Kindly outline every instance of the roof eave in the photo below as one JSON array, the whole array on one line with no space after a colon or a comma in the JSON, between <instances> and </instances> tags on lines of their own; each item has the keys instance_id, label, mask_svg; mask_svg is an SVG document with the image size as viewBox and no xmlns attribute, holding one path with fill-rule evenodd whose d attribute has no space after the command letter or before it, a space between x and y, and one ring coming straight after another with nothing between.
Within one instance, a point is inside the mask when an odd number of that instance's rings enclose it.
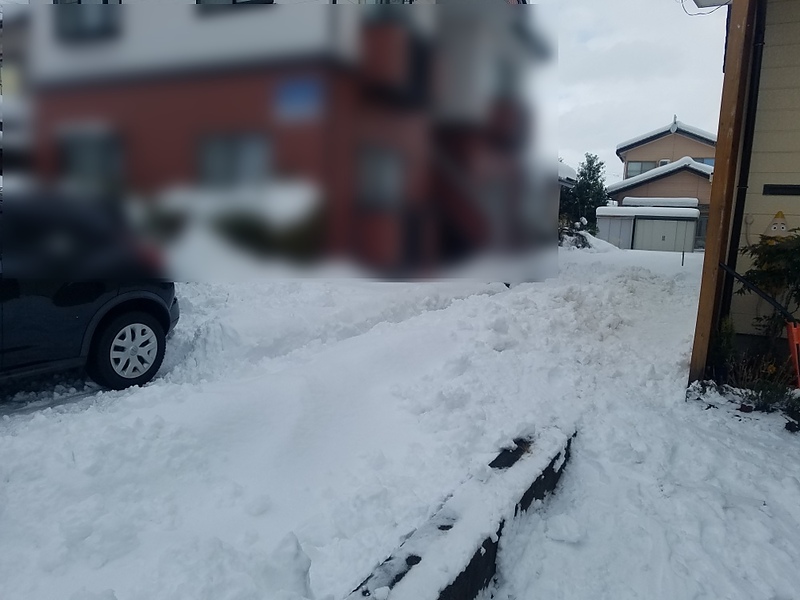
<instances>
[{"instance_id":1,"label":"roof eave","mask_svg":"<svg viewBox=\"0 0 800 600\"><path fill-rule=\"evenodd\" d=\"M673 134L681 135L704 144L716 147L716 142L704 137L682 129L679 129L674 132L670 131L662 132L639 141L621 146L617 148L616 153L619 158L624 161L622 154L631 150L653 142Z\"/></svg>"}]
</instances>

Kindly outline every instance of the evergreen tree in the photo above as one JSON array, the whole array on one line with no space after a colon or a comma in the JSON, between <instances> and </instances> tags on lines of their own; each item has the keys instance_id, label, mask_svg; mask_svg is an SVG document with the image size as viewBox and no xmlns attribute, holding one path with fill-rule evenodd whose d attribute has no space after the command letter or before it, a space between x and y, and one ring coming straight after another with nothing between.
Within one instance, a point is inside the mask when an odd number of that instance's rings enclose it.
<instances>
[{"instance_id":1,"label":"evergreen tree","mask_svg":"<svg viewBox=\"0 0 800 600\"><path fill-rule=\"evenodd\" d=\"M561 195L560 214L561 219L573 223L585 218L588 223L587 229L592 232L596 232L596 208L607 205L609 198L605 185L605 165L597 155L587 153L578 170L576 186L571 189L562 191Z\"/></svg>"}]
</instances>

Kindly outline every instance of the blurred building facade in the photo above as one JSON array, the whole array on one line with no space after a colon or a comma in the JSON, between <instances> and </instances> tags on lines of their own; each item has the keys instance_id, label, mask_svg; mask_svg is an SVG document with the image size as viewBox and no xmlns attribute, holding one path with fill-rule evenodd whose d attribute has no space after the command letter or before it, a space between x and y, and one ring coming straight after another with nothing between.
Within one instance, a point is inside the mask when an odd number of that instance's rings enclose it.
<instances>
[{"instance_id":1,"label":"blurred building facade","mask_svg":"<svg viewBox=\"0 0 800 600\"><path fill-rule=\"evenodd\" d=\"M494 240L511 247L530 238L538 217L524 206L531 190L526 153L532 126L523 88L532 62L547 51L528 25L530 13L503 0L450 3L417 2L414 6L278 2L271 6L251 6L256 3L126 0L122 5L33 2L30 13L30 76L36 103L35 170L43 180L82 182L154 198L174 186L236 187L292 177L312 182L322 191L324 218L323 247L327 254L354 256L380 268L418 267L461 256Z\"/></svg>"},{"instance_id":2,"label":"blurred building facade","mask_svg":"<svg viewBox=\"0 0 800 600\"><path fill-rule=\"evenodd\" d=\"M29 25L28 12L24 6L3 6L3 13L1 54L0 91L2 102L2 146L0 150L2 159L3 175L28 170L31 165L33 147L32 142L28 73Z\"/></svg>"}]
</instances>

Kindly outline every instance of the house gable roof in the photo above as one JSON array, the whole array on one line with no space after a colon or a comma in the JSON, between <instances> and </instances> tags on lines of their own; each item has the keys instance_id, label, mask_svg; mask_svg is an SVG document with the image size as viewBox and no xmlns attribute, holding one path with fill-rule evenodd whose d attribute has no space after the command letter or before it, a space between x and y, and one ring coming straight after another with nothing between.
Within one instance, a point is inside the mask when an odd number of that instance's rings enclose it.
<instances>
[{"instance_id":1,"label":"house gable roof","mask_svg":"<svg viewBox=\"0 0 800 600\"><path fill-rule=\"evenodd\" d=\"M683 171L687 171L710 180L714 170L712 166L697 162L690 157L685 157L679 160L651 170L637 176L629 178L608 186L607 191L610 194L615 194L670 176Z\"/></svg>"},{"instance_id":2,"label":"house gable roof","mask_svg":"<svg viewBox=\"0 0 800 600\"><path fill-rule=\"evenodd\" d=\"M675 120L674 122L666 126L623 142L617 146L616 153L618 157L622 160L622 154L634 148L644 145L673 134L678 134L694 140L712 146L716 146L717 140L717 136L711 133Z\"/></svg>"}]
</instances>

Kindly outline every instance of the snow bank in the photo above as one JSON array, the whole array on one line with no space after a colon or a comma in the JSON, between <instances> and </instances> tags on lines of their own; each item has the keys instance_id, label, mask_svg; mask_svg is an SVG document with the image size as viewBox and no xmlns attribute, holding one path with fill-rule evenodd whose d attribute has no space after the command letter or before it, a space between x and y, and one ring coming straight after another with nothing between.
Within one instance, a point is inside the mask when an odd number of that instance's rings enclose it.
<instances>
[{"instance_id":1,"label":"snow bank","mask_svg":"<svg viewBox=\"0 0 800 600\"><path fill-rule=\"evenodd\" d=\"M578 566L583 559L603 586L622 564L624 545L630 543L629 565L648 556L647 536L653 531L651 563L681 567L665 558L667 550L713 579L712 564L697 554L664 545L658 540L708 535L707 544L738 539L719 532L723 525L747 526L756 492L784 499L794 484L794 466L782 478L757 475L743 448L731 454L736 464L723 470L725 481L740 464L741 486L730 483L722 505L707 480L741 436L723 443L705 428L684 446L680 440L706 413L682 400L702 255L687 255L685 268L672 253L561 251L560 279L511 287L470 283L385 284L361 281L281 281L179 285L183 313L158 379L143 389L114 393L81 388L87 395L69 400L67 391L54 388L14 394L0 422L0 574L4 600L88 599L149 600L287 599L344 597L466 481L481 479L498 450L523 432L568 432L577 422L595 435L579 444L564 484L570 495L555 509L567 517L551 525L543 548L573 567L569 585L588 584ZM796 560L795 508L779 500L768 506L786 532L762 519L739 540L762 539L753 565L784 583L794 581L781 570L789 559ZM535 552L519 569L544 575L525 590L549 590L566 571ZM652 522L642 517L628 523L621 507L642 516L661 493L660 483L673 485ZM762 440L763 450L792 455L782 437ZM629 468L616 492L616 462ZM643 484L637 488L637 465L645 465ZM749 563L728 562L752 576ZM694 460L706 450L713 453L707 463ZM594 552L577 554L588 543Z\"/></svg>"},{"instance_id":2,"label":"snow bank","mask_svg":"<svg viewBox=\"0 0 800 600\"><path fill-rule=\"evenodd\" d=\"M683 278L674 263L654 258L647 271L628 272L624 287L641 291L641 299L627 305L623 340L609 341L581 359L573 393L586 398L589 408L582 418L581 433L572 446L572 459L556 495L557 502L509 527L500 544L500 587L492 591L496 600L635 598L666 600L697 598L724 598L735 600L794 598L800 588L800 503L800 437L783 430L784 420L777 415L739 414L735 406L710 392L698 400L686 401L686 384L696 306L696 273L702 262L690 255ZM667 284L662 298L652 294L656 280ZM602 257L616 261L629 260L629 251ZM575 252L569 256L592 261L586 254Z\"/></svg>"},{"instance_id":3,"label":"snow bank","mask_svg":"<svg viewBox=\"0 0 800 600\"><path fill-rule=\"evenodd\" d=\"M472 598L494 575L497 542L506 521L512 519L517 513L528 509L535 500L542 501L556 486L566 462L571 441L559 429L537 433L527 438L532 446L513 464L500 467L491 462L490 468L468 480L451 495L430 521L415 531L390 558L383 562L358 589L354 590L347 598L354 600L368 596L382 596L393 599L438 600L440 596Z\"/></svg>"},{"instance_id":4,"label":"snow bank","mask_svg":"<svg viewBox=\"0 0 800 600\"><path fill-rule=\"evenodd\" d=\"M580 232L579 234L587 240L590 246L588 251L596 253L603 253L612 252L620 250L619 248L608 242L592 235L587 232Z\"/></svg>"}]
</instances>

